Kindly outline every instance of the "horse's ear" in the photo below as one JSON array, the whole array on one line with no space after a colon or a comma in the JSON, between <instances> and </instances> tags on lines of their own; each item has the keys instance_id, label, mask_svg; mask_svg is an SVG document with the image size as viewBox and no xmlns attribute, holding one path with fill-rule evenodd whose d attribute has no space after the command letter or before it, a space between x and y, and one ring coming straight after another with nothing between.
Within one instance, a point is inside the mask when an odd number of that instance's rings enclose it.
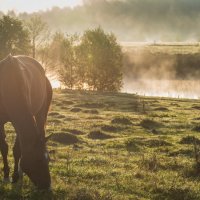
<instances>
[{"instance_id":1,"label":"horse's ear","mask_svg":"<svg viewBox=\"0 0 200 200\"><path fill-rule=\"evenodd\" d=\"M46 137L45 138L45 144L53 135L53 133L52 133Z\"/></svg>"}]
</instances>

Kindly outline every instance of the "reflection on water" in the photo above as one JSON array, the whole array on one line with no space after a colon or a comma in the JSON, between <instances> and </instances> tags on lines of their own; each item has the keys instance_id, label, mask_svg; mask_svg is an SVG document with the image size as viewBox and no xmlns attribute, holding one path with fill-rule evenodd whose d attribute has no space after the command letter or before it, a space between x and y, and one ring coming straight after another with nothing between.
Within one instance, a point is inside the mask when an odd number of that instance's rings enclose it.
<instances>
[{"instance_id":1,"label":"reflection on water","mask_svg":"<svg viewBox=\"0 0 200 200\"><path fill-rule=\"evenodd\" d=\"M148 80L139 80L131 81L124 80L124 84L122 90L122 92L131 93L135 93L140 95L149 96L167 97L180 98L196 99L200 99L200 80ZM55 78L50 78L50 81L53 88L63 88L60 82L60 81Z\"/></svg>"},{"instance_id":2,"label":"reflection on water","mask_svg":"<svg viewBox=\"0 0 200 200\"><path fill-rule=\"evenodd\" d=\"M180 98L199 99L200 97L200 81L196 80L144 80L126 81L125 79L122 91L123 92L132 93L136 93L140 95L150 96L169 97Z\"/></svg>"}]
</instances>

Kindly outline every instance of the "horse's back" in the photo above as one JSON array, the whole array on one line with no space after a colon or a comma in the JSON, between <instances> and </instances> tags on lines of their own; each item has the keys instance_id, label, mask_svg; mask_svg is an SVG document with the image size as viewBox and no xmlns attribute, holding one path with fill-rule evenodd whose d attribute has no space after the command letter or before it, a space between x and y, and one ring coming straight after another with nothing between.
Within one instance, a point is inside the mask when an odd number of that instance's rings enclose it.
<instances>
[{"instance_id":1,"label":"horse's back","mask_svg":"<svg viewBox=\"0 0 200 200\"><path fill-rule=\"evenodd\" d=\"M34 115L39 111L45 102L47 98L46 82L46 78L45 73L42 67L37 61L32 58L25 56L8 56L3 62L2 66L0 66L0 105L4 108L4 112L8 113L8 115L12 115L17 113L21 111L22 113L25 112L25 109Z\"/></svg>"}]
</instances>

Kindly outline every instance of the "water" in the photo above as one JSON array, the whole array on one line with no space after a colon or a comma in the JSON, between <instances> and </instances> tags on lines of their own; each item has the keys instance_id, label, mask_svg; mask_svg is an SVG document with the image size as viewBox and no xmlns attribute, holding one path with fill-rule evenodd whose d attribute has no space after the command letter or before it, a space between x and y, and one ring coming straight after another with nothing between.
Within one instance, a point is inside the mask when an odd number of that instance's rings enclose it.
<instances>
[{"instance_id":1,"label":"water","mask_svg":"<svg viewBox=\"0 0 200 200\"><path fill-rule=\"evenodd\" d=\"M136 80L132 81L124 80L124 84L122 90L120 91L128 93L134 93L140 95L149 96L166 97L179 98L196 99L200 99L200 81L198 80ZM61 83L55 78L50 78L50 82L51 82L53 88L61 88Z\"/></svg>"}]
</instances>

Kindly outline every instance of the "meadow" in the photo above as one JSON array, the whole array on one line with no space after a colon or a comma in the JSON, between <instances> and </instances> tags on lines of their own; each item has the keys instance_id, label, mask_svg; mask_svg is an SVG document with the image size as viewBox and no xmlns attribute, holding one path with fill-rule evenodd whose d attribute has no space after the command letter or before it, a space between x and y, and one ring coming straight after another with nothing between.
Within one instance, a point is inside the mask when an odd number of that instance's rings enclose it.
<instances>
[{"instance_id":1,"label":"meadow","mask_svg":"<svg viewBox=\"0 0 200 200\"><path fill-rule=\"evenodd\" d=\"M153 53L164 53L172 55L177 54L195 54L200 52L200 47L199 43L180 43L176 42L168 43L158 43L154 42L156 43L122 43L123 47L123 50L126 52L136 51L141 51L145 50L150 52Z\"/></svg>"},{"instance_id":2,"label":"meadow","mask_svg":"<svg viewBox=\"0 0 200 200\"><path fill-rule=\"evenodd\" d=\"M172 200L196 200L200 199L200 156L199 148L200 142L200 100L195 100L168 98L138 96L133 94L117 93L102 93L83 91L55 90L51 109L49 113L47 125L47 135L54 133L48 144L51 159L50 168L52 179L52 191L47 192L43 191L37 191L27 177L24 175L24 181L15 185L8 183L3 183L3 172L0 170L0 200L6 200L45 199L66 200ZM10 145L9 156L9 162L13 170L12 146L15 136L12 126L9 123L6 127L7 139ZM0 156L0 168L2 168L2 159Z\"/></svg>"}]
</instances>

